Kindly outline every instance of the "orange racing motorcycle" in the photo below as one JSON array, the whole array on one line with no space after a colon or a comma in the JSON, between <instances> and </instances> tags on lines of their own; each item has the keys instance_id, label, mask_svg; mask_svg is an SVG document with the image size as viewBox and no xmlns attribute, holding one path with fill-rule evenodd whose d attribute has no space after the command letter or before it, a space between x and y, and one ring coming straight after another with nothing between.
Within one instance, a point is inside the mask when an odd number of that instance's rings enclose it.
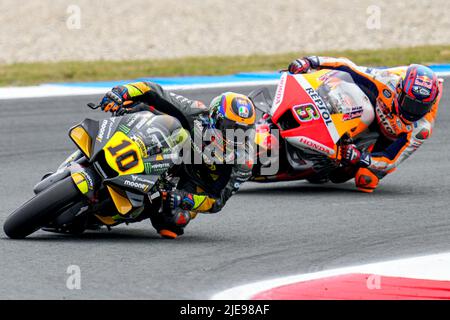
<instances>
[{"instance_id":1,"label":"orange racing motorcycle","mask_svg":"<svg viewBox=\"0 0 450 320\"><path fill-rule=\"evenodd\" d=\"M168 115L144 111L119 117L115 116L101 121L86 119L69 130L69 136L79 149L62 163L55 173L47 175L34 188L35 196L10 215L4 224L4 231L8 237L17 239L26 237L39 229L61 233L79 234L88 229L98 229L102 226L112 227L122 223L138 222L146 218L161 219L164 190L171 190L174 186L171 171L180 156L180 150L189 139L189 133L185 130L177 119ZM93 104L87 105L94 109L98 107Z\"/></svg>"}]
</instances>

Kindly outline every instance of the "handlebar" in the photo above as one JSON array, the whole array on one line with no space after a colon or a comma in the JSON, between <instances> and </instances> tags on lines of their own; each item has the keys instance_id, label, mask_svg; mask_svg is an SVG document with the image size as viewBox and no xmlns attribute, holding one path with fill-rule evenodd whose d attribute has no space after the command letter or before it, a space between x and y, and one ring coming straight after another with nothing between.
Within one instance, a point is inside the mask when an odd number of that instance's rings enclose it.
<instances>
[{"instance_id":1,"label":"handlebar","mask_svg":"<svg viewBox=\"0 0 450 320\"><path fill-rule=\"evenodd\" d=\"M111 116L118 116L123 115L128 113L128 110L125 108L121 108L121 109L115 112L111 112ZM93 110L95 110L101 107L100 103L99 105L98 105L94 103L88 103L87 106L88 107Z\"/></svg>"},{"instance_id":2,"label":"handlebar","mask_svg":"<svg viewBox=\"0 0 450 320\"><path fill-rule=\"evenodd\" d=\"M94 110L99 108L100 106L101 105L97 105L94 103L88 103L87 106L92 109Z\"/></svg>"},{"instance_id":3,"label":"handlebar","mask_svg":"<svg viewBox=\"0 0 450 320\"><path fill-rule=\"evenodd\" d=\"M98 105L94 103L87 103L87 107L88 107L93 110L95 110L101 107L100 103L99 105ZM111 112L111 116L114 117L112 116L116 116L118 115L117 112ZM126 113L126 110L122 109L121 114L122 115Z\"/></svg>"},{"instance_id":4,"label":"handlebar","mask_svg":"<svg viewBox=\"0 0 450 320\"><path fill-rule=\"evenodd\" d=\"M156 109L154 108L156 107L146 105L140 102L125 101L122 108L115 112L111 112L112 117L113 116L121 116L126 114L144 110L149 111L156 115L163 115L167 114ZM101 107L100 103L98 105L94 103L88 103L87 105L90 109L95 110Z\"/></svg>"}]
</instances>

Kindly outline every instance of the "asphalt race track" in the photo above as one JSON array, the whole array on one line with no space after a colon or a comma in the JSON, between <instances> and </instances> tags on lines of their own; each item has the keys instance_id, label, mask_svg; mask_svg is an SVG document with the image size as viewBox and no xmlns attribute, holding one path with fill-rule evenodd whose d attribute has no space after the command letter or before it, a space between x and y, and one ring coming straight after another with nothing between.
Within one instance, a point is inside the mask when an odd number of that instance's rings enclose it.
<instances>
[{"instance_id":1,"label":"asphalt race track","mask_svg":"<svg viewBox=\"0 0 450 320\"><path fill-rule=\"evenodd\" d=\"M219 214L200 216L187 227L185 235L173 241L161 239L149 222L115 228L111 231L92 232L76 237L52 234L39 231L25 240L9 240L0 230L0 299L206 299L215 293L233 286L280 276L312 272L333 268L405 257L450 251L450 219L449 215L450 193L450 90L447 82L433 137L393 174L385 179L373 195L356 192L352 181L342 185L314 185L304 182L269 184L247 183ZM32 187L44 173L55 169L74 147L67 135L67 129L86 117L98 119L107 116L99 111L90 111L85 106L86 102L99 101L99 96L28 99L0 101L0 194L1 200L0 221L2 225L8 214L32 196ZM66 286L68 265L78 265L81 269L81 290L69 290ZM208 100L214 95L224 90L183 91L187 97ZM247 87L237 91L247 93L252 89Z\"/></svg>"}]
</instances>

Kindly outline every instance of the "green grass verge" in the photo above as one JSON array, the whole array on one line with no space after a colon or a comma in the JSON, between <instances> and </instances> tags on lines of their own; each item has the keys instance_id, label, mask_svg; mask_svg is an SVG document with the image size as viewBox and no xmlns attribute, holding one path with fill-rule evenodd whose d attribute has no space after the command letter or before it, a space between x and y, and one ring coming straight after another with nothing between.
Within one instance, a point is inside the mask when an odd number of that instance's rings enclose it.
<instances>
[{"instance_id":1,"label":"green grass verge","mask_svg":"<svg viewBox=\"0 0 450 320\"><path fill-rule=\"evenodd\" d=\"M186 58L125 61L66 62L48 63L21 63L0 65L0 86L12 85L17 86L53 82L93 81L131 79L140 77L159 76L208 75L218 75L231 74L241 72L278 70L286 67L291 60L309 54L298 52L294 53L267 55L190 57ZM444 46L429 46L406 48L375 50L359 50L331 51L312 53L314 54L349 58L359 65L374 66L388 66L403 65L413 63L437 63L450 62L450 45Z\"/></svg>"}]
</instances>

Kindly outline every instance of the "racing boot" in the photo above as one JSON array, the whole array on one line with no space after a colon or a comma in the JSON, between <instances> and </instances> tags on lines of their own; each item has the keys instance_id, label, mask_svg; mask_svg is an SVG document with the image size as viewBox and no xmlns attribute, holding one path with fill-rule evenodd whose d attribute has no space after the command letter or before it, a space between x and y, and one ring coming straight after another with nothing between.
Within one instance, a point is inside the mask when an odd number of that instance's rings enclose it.
<instances>
[{"instance_id":1,"label":"racing boot","mask_svg":"<svg viewBox=\"0 0 450 320\"><path fill-rule=\"evenodd\" d=\"M361 168L356 172L355 179L355 183L358 190L364 192L368 193L372 193L378 185L379 181L379 178L372 172L369 169L365 168Z\"/></svg>"},{"instance_id":2,"label":"racing boot","mask_svg":"<svg viewBox=\"0 0 450 320\"><path fill-rule=\"evenodd\" d=\"M168 215L164 217L164 223L157 227L158 232L163 238L170 239L174 239L184 234L184 227L189 223L192 218L192 216L190 212L186 210L180 208L176 208L171 211Z\"/></svg>"},{"instance_id":3,"label":"racing boot","mask_svg":"<svg viewBox=\"0 0 450 320\"><path fill-rule=\"evenodd\" d=\"M336 184L344 183L345 182L355 177L358 168L350 166L343 166L345 167L340 167L332 171L329 175L330 181Z\"/></svg>"}]
</instances>

